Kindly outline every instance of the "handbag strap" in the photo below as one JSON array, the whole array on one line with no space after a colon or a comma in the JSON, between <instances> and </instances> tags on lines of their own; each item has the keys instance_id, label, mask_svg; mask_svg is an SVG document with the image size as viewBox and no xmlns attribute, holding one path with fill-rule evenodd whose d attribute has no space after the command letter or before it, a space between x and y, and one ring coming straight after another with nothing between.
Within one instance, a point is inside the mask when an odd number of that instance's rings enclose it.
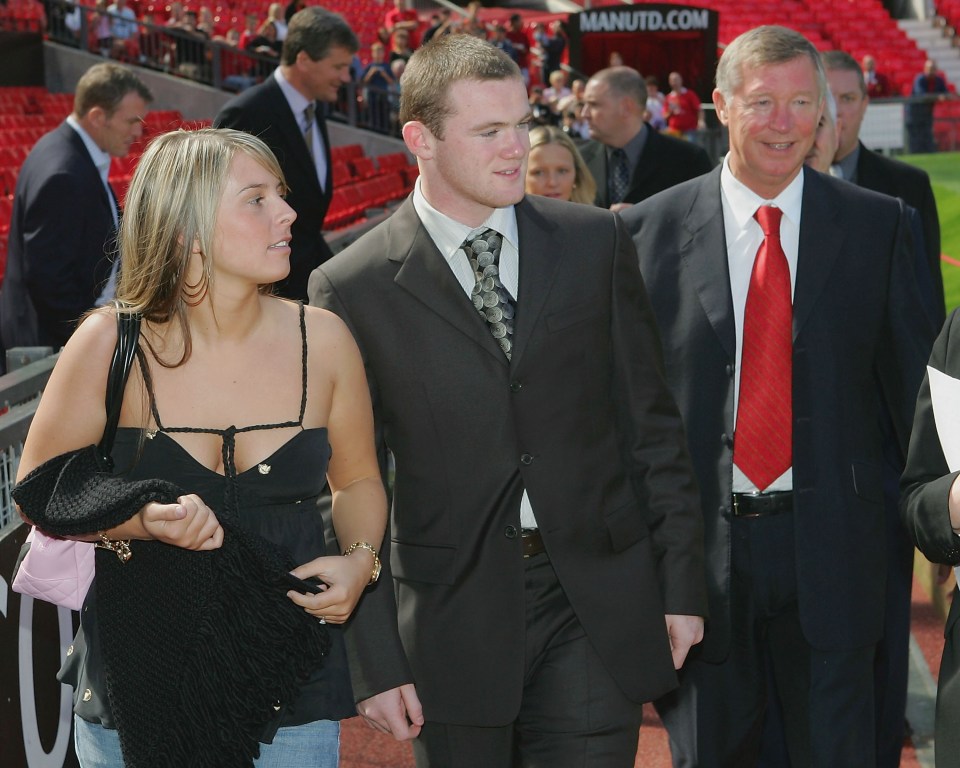
<instances>
[{"instance_id":1,"label":"handbag strap","mask_svg":"<svg viewBox=\"0 0 960 768\"><path fill-rule=\"evenodd\" d=\"M113 302L116 309L118 336L108 375L105 400L107 418L103 434L98 446L98 452L105 470L112 471L113 465L111 454L118 424L123 399L123 395L138 345L141 317L138 313L126 311L119 302Z\"/></svg>"}]
</instances>

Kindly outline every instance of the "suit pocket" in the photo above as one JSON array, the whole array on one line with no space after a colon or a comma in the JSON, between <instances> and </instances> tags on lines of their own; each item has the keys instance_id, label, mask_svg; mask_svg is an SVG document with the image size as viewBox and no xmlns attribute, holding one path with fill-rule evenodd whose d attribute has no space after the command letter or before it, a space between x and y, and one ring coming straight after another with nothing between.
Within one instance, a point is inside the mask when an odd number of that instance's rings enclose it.
<instances>
[{"instance_id":1,"label":"suit pocket","mask_svg":"<svg viewBox=\"0 0 960 768\"><path fill-rule=\"evenodd\" d=\"M647 537L649 533L648 527L635 503L631 503L617 508L605 514L604 519L610 539L611 547L614 552L621 552Z\"/></svg>"},{"instance_id":2,"label":"suit pocket","mask_svg":"<svg viewBox=\"0 0 960 768\"><path fill-rule=\"evenodd\" d=\"M883 487L880 467L872 463L860 462L854 462L851 466L855 493L861 498L867 501L883 503Z\"/></svg>"},{"instance_id":3,"label":"suit pocket","mask_svg":"<svg viewBox=\"0 0 960 768\"><path fill-rule=\"evenodd\" d=\"M429 546L407 543L394 540L391 543L391 561L392 575L396 578L405 580L448 585L454 584L454 564L457 551L455 547L443 546Z\"/></svg>"},{"instance_id":4,"label":"suit pocket","mask_svg":"<svg viewBox=\"0 0 960 768\"><path fill-rule=\"evenodd\" d=\"M548 330L552 333L567 329L573 326L600 316L601 310L597 301L590 301L563 309L546 316L546 323Z\"/></svg>"}]
</instances>

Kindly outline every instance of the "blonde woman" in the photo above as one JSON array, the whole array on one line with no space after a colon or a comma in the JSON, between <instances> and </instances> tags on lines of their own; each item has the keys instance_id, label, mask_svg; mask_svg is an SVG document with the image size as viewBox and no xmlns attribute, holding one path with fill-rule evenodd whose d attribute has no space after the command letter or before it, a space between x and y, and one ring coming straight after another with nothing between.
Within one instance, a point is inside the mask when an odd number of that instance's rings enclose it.
<instances>
[{"instance_id":1,"label":"blonde woman","mask_svg":"<svg viewBox=\"0 0 960 768\"><path fill-rule=\"evenodd\" d=\"M210 129L161 135L145 151L128 191L120 239L122 264L117 297L142 317L137 359L123 396L111 478L121 490L139 482L167 482L180 494L143 504L126 522L87 538L114 544L128 540L132 558L121 564L110 551L98 549L96 580L82 612L81 633L63 675L75 687L76 745L81 766L209 764L249 765L266 766L337 766L340 719L354 712L341 637L318 627L344 623L368 584L376 579L386 516L385 498L373 446L373 421L363 365L351 334L335 315L270 295L269 286L289 273L290 227L297 214L284 202L285 184L276 158L259 139L242 132ZM104 395L117 336L114 310L92 312L72 336L55 367L27 437L19 477L99 440L105 424ZM268 640L247 629L258 618L242 614L249 594L291 627ZM317 500L327 478L333 493L332 522L345 555L327 555ZM321 633L330 653L304 658L293 632ZM286 564L279 588L262 564L275 558ZM242 558L229 559L238 541L251 542ZM287 679L293 663L302 665L305 678ZM223 639L222 623L232 622L237 634ZM107 590L126 595L123 601L108 598Z\"/></svg>"},{"instance_id":2,"label":"blonde woman","mask_svg":"<svg viewBox=\"0 0 960 768\"><path fill-rule=\"evenodd\" d=\"M596 184L572 139L563 131L553 126L537 126L530 131L530 151L527 164L525 190L527 194L533 194L592 205L596 194Z\"/></svg>"}]
</instances>

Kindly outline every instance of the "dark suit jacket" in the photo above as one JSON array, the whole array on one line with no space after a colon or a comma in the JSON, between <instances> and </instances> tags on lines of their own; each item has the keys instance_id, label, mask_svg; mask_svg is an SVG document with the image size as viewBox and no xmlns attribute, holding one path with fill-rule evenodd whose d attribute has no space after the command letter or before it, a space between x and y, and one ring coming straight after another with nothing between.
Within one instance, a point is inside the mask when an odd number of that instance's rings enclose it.
<instances>
[{"instance_id":1,"label":"dark suit jacket","mask_svg":"<svg viewBox=\"0 0 960 768\"><path fill-rule=\"evenodd\" d=\"M331 256L332 252L322 236L323 223L332 195L332 164L330 158L330 144L321 105L317 106L316 119L321 131L327 160L327 178L322 189L298 121L293 114L275 78L271 74L264 82L241 93L225 104L215 118L215 126L242 130L260 137L277 156L289 189L287 201L298 214L293 225L289 277L275 285L280 296L306 301L308 279L312 270Z\"/></svg>"},{"instance_id":2,"label":"dark suit jacket","mask_svg":"<svg viewBox=\"0 0 960 768\"><path fill-rule=\"evenodd\" d=\"M939 329L945 317L943 282L940 259L941 251L941 235L937 209L928 174L921 169L869 150L861 143L857 166L857 185L901 199L917 210L921 218L925 253L932 280L934 299Z\"/></svg>"},{"instance_id":3,"label":"dark suit jacket","mask_svg":"<svg viewBox=\"0 0 960 768\"><path fill-rule=\"evenodd\" d=\"M13 206L6 269L0 294L0 336L5 349L21 346L51 346L58 350L67 341L82 314L93 307L109 274L115 243L115 229L111 199L81 138L70 125L64 123L40 139L24 162L18 177Z\"/></svg>"},{"instance_id":4,"label":"dark suit jacket","mask_svg":"<svg viewBox=\"0 0 960 768\"><path fill-rule=\"evenodd\" d=\"M352 328L366 363L380 435L397 460L387 575L395 578L402 643L429 720L490 726L510 723L518 713L524 685L524 567L518 534L521 493L526 488L556 574L591 642L626 695L636 701L649 700L677 685L664 630L664 613L703 615L705 596L698 501L678 413L663 380L659 342L630 239L618 218L597 208L529 196L516 206L520 247L520 284L512 362L506 359L407 200L393 216L315 272L310 283L311 301L339 313ZM376 655L395 656L388 629L397 622L391 591L381 590L382 606L364 599L355 620L382 615L381 628L365 631L373 653L351 668L357 698L382 690L391 670Z\"/></svg>"},{"instance_id":5,"label":"dark suit jacket","mask_svg":"<svg viewBox=\"0 0 960 768\"><path fill-rule=\"evenodd\" d=\"M714 166L704 149L690 142L665 135L648 126L647 138L632 178L629 190L623 202L637 203L673 186L708 172ZM606 145L591 140L580 146L581 155L597 183L597 193L595 205L605 208L610 207L607 185L607 166Z\"/></svg>"},{"instance_id":6,"label":"dark suit jacket","mask_svg":"<svg viewBox=\"0 0 960 768\"><path fill-rule=\"evenodd\" d=\"M881 469L882 461L881 410L886 407L899 445L905 448L913 406L934 331L926 317L904 231L909 226L902 202L811 171L805 171L793 324L793 487L799 611L805 637L816 648L852 648L877 642L883 628L885 580L885 532ZM718 170L679 186L626 211L623 217L639 251L641 268L661 331L668 379L684 419L702 497L711 603L703 659L716 662L724 659L730 642L730 518L734 424L735 332Z\"/></svg>"},{"instance_id":7,"label":"dark suit jacket","mask_svg":"<svg viewBox=\"0 0 960 768\"><path fill-rule=\"evenodd\" d=\"M933 411L929 380L925 377L919 394L906 467L902 481L901 513L905 525L914 543L930 561L960 566L960 540L951 528L948 506L950 488L960 472L950 471L943 453ZM956 727L960 711L960 593L955 587L952 603L945 627L945 643L939 678L935 732L937 768L960 767L960 735ZM949 318L935 344L929 362L930 367L960 379L960 310L956 310Z\"/></svg>"}]
</instances>

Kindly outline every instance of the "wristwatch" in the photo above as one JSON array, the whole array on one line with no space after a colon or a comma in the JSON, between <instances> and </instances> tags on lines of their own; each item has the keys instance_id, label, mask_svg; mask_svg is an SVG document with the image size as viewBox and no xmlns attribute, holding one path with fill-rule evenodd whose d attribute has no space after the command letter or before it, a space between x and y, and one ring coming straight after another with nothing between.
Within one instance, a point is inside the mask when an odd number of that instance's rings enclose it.
<instances>
[{"instance_id":1,"label":"wristwatch","mask_svg":"<svg viewBox=\"0 0 960 768\"><path fill-rule=\"evenodd\" d=\"M375 548L367 542L363 541L358 541L351 545L343 552L343 556L348 556L357 549L366 549L372 554L374 559L372 571L368 586L376 583L380 575L381 569L381 562Z\"/></svg>"}]
</instances>

